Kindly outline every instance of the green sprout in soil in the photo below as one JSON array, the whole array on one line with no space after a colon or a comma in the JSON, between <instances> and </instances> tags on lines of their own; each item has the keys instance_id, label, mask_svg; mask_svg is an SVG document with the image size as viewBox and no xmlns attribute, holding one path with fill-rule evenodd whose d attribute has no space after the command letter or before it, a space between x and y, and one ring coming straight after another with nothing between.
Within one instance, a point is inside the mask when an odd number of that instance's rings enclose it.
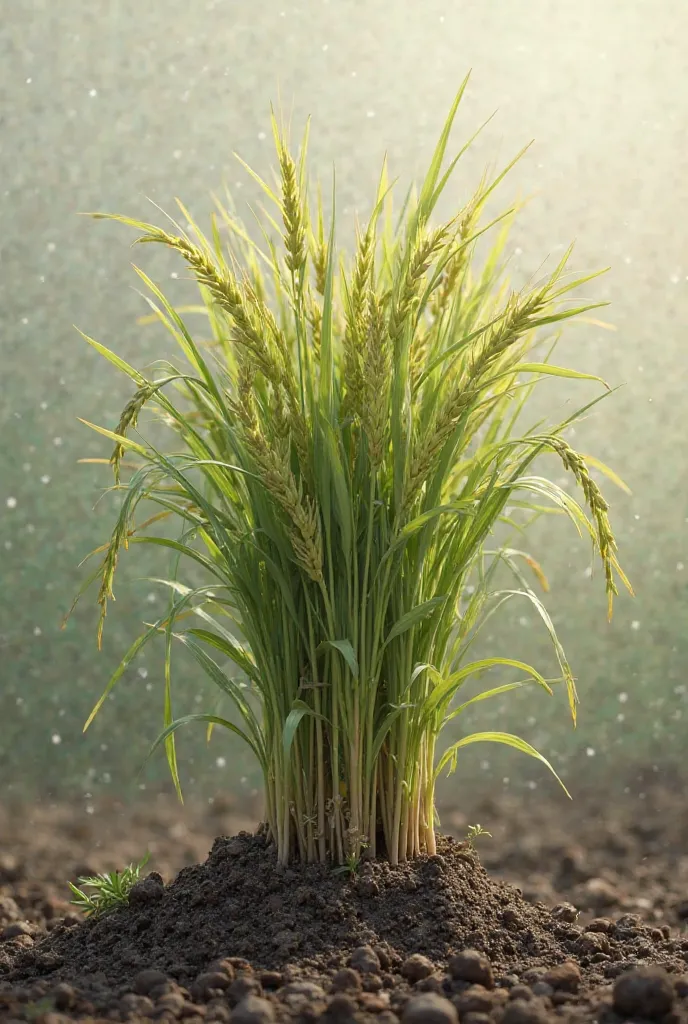
<instances>
[{"instance_id":1,"label":"green sprout in soil","mask_svg":"<svg viewBox=\"0 0 688 1024\"><path fill-rule=\"evenodd\" d=\"M466 837L466 841L471 849L475 849L474 844L476 839L481 836L486 836L492 838L492 834L479 824L469 826Z\"/></svg>"},{"instance_id":2,"label":"green sprout in soil","mask_svg":"<svg viewBox=\"0 0 688 1024\"><path fill-rule=\"evenodd\" d=\"M189 722L223 727L247 743L263 771L267 823L281 863L294 859L344 865L363 850L396 863L435 849L435 785L467 745L487 741L508 745L555 769L528 742L508 732L486 731L464 735L438 754L440 733L476 703L531 684L552 696L554 683L563 683L575 725L577 694L571 669L536 586L547 589L543 572L529 553L501 538L508 529L518 534L547 510L567 515L601 558L610 611L621 573L606 502L591 469L620 481L603 465L571 448L566 431L604 395L554 425L520 425L534 387L549 377L605 382L550 362L560 324L605 303L571 301L572 292L598 275L569 272L569 249L549 274L516 292L505 278L506 245L516 206L485 220L487 203L520 154L498 173L484 177L476 193L447 221L434 225L432 216L465 147L442 169L464 82L451 109L419 192L410 191L396 214L385 164L369 219L357 228L354 258L346 260L335 246L334 188L330 213L307 179L307 130L296 158L273 115L279 172L271 185L249 169L276 211L265 214L260 244L242 226L229 199L218 203L207 238L179 201L182 221L164 228L122 216L99 214L137 229L139 243L160 245L180 255L198 284L203 305L176 309L140 267L150 308L180 348L182 361L147 375L90 337L85 340L133 382L134 392L114 430L88 424L115 444L110 461L122 506L100 565L86 584L99 579L99 642L120 556L132 545L147 544L170 551L174 569L160 583L170 594L169 608L131 645L87 721L87 727L131 662L156 635L165 639L164 727L152 750L163 744L175 787L181 793L174 734ZM551 638L560 676L550 681L531 665L502 655L469 661L472 644L491 615L512 601L530 604ZM212 713L173 716L172 649L183 646L235 707L234 720ZM581 503L534 468L540 456L556 458L583 494ZM164 447L145 439L139 420L145 411L154 412L173 439ZM466 683L506 667L518 677L465 697ZM200 333L181 314L203 315ZM179 532L160 536L161 523Z\"/></svg>"},{"instance_id":3,"label":"green sprout in soil","mask_svg":"<svg viewBox=\"0 0 688 1024\"><path fill-rule=\"evenodd\" d=\"M148 852L139 863L129 865L121 871L114 871L77 879L81 888L69 882L69 886L75 898L70 902L89 916L100 916L113 910L127 902L132 887L139 881L141 873L151 856ZM93 892L84 892L88 888Z\"/></svg>"},{"instance_id":4,"label":"green sprout in soil","mask_svg":"<svg viewBox=\"0 0 688 1024\"><path fill-rule=\"evenodd\" d=\"M358 872L361 862L361 855L358 853L352 852L346 855L344 864L338 866L332 869L335 874L341 874L348 873L350 879L354 878Z\"/></svg>"}]
</instances>

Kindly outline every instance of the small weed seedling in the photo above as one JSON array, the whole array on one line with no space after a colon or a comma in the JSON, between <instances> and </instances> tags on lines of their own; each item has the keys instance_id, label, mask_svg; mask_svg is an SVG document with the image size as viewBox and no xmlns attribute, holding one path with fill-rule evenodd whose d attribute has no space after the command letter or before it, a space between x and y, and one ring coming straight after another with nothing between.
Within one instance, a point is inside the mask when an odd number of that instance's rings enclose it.
<instances>
[{"instance_id":1,"label":"small weed seedling","mask_svg":"<svg viewBox=\"0 0 688 1024\"><path fill-rule=\"evenodd\" d=\"M350 879L354 878L358 872L360 865L360 856L354 853L350 853L346 858L345 863L333 869L333 873L338 874L348 873Z\"/></svg>"},{"instance_id":2,"label":"small weed seedling","mask_svg":"<svg viewBox=\"0 0 688 1024\"><path fill-rule=\"evenodd\" d=\"M487 836L491 838L492 834L488 831L482 828L481 824L470 825L466 836L466 840L471 850L475 850L474 841L480 836Z\"/></svg>"},{"instance_id":3,"label":"small weed seedling","mask_svg":"<svg viewBox=\"0 0 688 1024\"><path fill-rule=\"evenodd\" d=\"M78 879L82 889L69 882L69 886L75 897L71 902L89 916L99 916L113 910L127 902L131 889L140 878L141 872L151 855L148 852L138 864L131 864L121 871L114 871L90 877L82 877ZM94 891L88 893L83 890L87 888Z\"/></svg>"}]
</instances>

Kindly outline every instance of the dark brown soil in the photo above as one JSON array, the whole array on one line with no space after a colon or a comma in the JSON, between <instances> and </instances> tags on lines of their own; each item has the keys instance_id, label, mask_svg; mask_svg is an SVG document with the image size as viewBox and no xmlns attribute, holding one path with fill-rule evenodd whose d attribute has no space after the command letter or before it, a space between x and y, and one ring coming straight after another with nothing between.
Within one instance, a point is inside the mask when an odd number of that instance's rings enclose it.
<instances>
[{"instance_id":1,"label":"dark brown soil","mask_svg":"<svg viewBox=\"0 0 688 1024\"><path fill-rule=\"evenodd\" d=\"M592 799L570 806L514 801L474 807L466 820L456 811L443 814L443 828L465 836L467 821L480 820L494 835L480 840L480 862L464 840L443 838L438 856L393 869L382 863L364 863L354 877L317 867L280 869L265 834L248 829L256 810L215 803L205 814L190 814L163 800L140 810L104 806L89 815L65 808L0 810L0 1020L53 1024L72 1019L221 1021L236 1024L268 1024L272 1020L342 1024L377 1020L381 1024L544 1024L547 1020L611 1024L636 1019L688 1024L688 821L685 796L675 788L662 786L639 801L616 802L603 818ZM149 849L154 873L137 886L128 905L99 920L83 921L67 904L66 877L120 866ZM237 836L212 840L212 835L244 828Z\"/></svg>"}]
</instances>

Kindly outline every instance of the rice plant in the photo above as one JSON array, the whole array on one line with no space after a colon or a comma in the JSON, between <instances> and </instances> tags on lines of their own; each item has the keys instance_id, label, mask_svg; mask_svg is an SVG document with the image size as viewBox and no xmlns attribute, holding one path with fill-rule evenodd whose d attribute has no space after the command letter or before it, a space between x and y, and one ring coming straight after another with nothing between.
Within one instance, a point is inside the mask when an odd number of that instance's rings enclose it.
<instances>
[{"instance_id":1,"label":"rice plant","mask_svg":"<svg viewBox=\"0 0 688 1024\"><path fill-rule=\"evenodd\" d=\"M100 213L137 230L137 242L165 246L179 255L199 285L200 307L178 310L138 266L154 319L162 322L180 349L180 363L148 376L90 337L85 340L134 382L133 394L114 430L88 424L115 444L110 462L123 503L101 563L87 584L99 579L99 641L120 555L132 544L151 544L171 552L170 607L138 637L112 676L87 725L137 654L157 635L165 643L164 728L153 747L164 746L174 784L181 795L174 734L192 721L226 728L249 745L263 772L267 823L280 859L350 865L361 856L386 856L393 864L435 849L435 785L441 771L454 769L461 749L482 740L505 744L553 766L523 738L497 731L466 734L439 752L440 733L477 702L532 684L548 695L561 682L575 724L577 694L571 669L536 586L547 584L537 561L499 535L503 527L521 532L547 509L566 515L593 546L602 564L610 611L621 573L605 500L590 469L615 474L572 449L564 435L584 409L551 426L522 426L532 389L550 375L601 381L550 362L559 324L603 304L571 301L571 293L596 275L569 272L570 249L545 277L516 292L506 278L506 245L516 206L486 220L486 205L512 165L484 178L475 194L447 222L434 224L434 209L467 145L445 166L447 144L466 81L450 110L425 178L396 211L385 164L369 220L357 226L353 259L339 254L335 241L334 189L330 214L307 178L307 129L296 157L273 114L278 170L271 185L249 169L275 211L261 214L261 243L241 224L229 197L217 205L207 237L179 201L183 225L169 218L167 227ZM502 655L470 661L471 647L485 622L512 600L529 602L551 637L561 675L550 681L529 664ZM173 715L171 651L182 644L233 706L234 714ZM561 463L581 492L582 502L534 470L535 460L547 453ZM171 431L165 450L146 440L138 421L148 409ZM511 669L518 677L466 698L465 684L493 670ZM177 533L161 537L152 530L164 521ZM200 312L204 328L198 335L188 318ZM492 236L492 245L481 258L477 243Z\"/></svg>"}]
</instances>

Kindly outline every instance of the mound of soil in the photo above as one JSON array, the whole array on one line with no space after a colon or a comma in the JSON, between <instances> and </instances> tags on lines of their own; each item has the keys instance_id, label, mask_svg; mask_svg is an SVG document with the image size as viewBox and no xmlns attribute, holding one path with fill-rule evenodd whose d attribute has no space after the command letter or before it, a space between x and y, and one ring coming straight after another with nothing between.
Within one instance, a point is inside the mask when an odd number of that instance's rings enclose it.
<instances>
[{"instance_id":1,"label":"mound of soil","mask_svg":"<svg viewBox=\"0 0 688 1024\"><path fill-rule=\"evenodd\" d=\"M642 1019L688 1024L688 937L630 914L581 922L576 908L566 901L552 908L526 901L521 890L490 876L468 844L448 837L440 839L438 855L395 868L380 862L364 862L355 876L336 874L322 866L281 868L263 830L216 840L205 863L184 868L168 886L155 871L133 889L128 905L99 920L56 919L47 935L17 921L0 934L0 1017L4 1020L42 1020L44 1024L96 1014L111 1020L174 1020L268 1024L275 1020L338 1024L378 1020L379 1024L542 1024L548 1020L609 1022Z\"/></svg>"}]
</instances>

